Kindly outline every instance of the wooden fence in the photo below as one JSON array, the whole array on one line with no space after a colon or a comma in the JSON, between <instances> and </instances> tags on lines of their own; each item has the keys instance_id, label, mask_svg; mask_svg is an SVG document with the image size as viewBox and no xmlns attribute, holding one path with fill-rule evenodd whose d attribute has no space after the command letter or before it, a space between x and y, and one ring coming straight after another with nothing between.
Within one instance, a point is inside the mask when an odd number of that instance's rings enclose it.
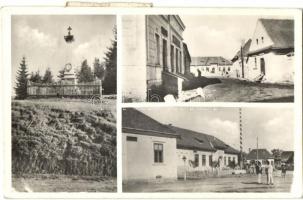
<instances>
[{"instance_id":1,"label":"wooden fence","mask_svg":"<svg viewBox=\"0 0 303 200\"><path fill-rule=\"evenodd\" d=\"M60 82L56 83L49 84L45 84L35 83L28 81L27 90L28 96L31 97L77 97L81 98L82 97L101 96L102 94L102 84L101 80L95 80L97 81L83 83L75 84L64 84Z\"/></svg>"}]
</instances>

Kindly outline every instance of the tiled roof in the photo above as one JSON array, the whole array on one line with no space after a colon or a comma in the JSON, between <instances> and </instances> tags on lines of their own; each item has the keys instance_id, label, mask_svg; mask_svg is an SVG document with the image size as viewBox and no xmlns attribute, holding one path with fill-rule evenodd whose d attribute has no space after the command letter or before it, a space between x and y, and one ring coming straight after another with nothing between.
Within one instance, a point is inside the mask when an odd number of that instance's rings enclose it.
<instances>
[{"instance_id":1,"label":"tiled roof","mask_svg":"<svg viewBox=\"0 0 303 200\"><path fill-rule=\"evenodd\" d=\"M209 66L214 64L222 66L227 65L231 65L232 63L231 61L226 59L222 57L193 57L192 56L191 61L192 59L191 66Z\"/></svg>"},{"instance_id":2,"label":"tiled roof","mask_svg":"<svg viewBox=\"0 0 303 200\"><path fill-rule=\"evenodd\" d=\"M133 108L123 108L122 113L122 126L123 132L125 132L137 134L145 134L157 136L170 137L174 137L178 136L170 129L166 127L168 126L162 124L148 116L137 110Z\"/></svg>"},{"instance_id":3,"label":"tiled roof","mask_svg":"<svg viewBox=\"0 0 303 200\"><path fill-rule=\"evenodd\" d=\"M258 159L264 160L265 158L265 160L268 159L272 159L274 158L272 154L270 153L265 149L255 149L251 150L248 154L246 158L248 159L246 160L256 160L257 158L257 153L258 155Z\"/></svg>"},{"instance_id":4,"label":"tiled roof","mask_svg":"<svg viewBox=\"0 0 303 200\"><path fill-rule=\"evenodd\" d=\"M185 149L196 150L209 151L224 150L225 153L235 154L239 154L239 151L231 147L219 139L213 136L206 134L186 129L185 129L170 125L165 125L151 118L139 111L135 109L131 108L124 108L122 111L122 126L123 132L138 134L145 134L159 136L160 133L163 136L175 136L177 139L177 149Z\"/></svg>"},{"instance_id":5,"label":"tiled roof","mask_svg":"<svg viewBox=\"0 0 303 200\"><path fill-rule=\"evenodd\" d=\"M246 57L248 54L251 44L252 40L250 39L248 40L247 40L242 49L242 53L243 57ZM239 50L232 60L233 62L239 59L241 55L239 54L241 53L240 50Z\"/></svg>"},{"instance_id":6,"label":"tiled roof","mask_svg":"<svg viewBox=\"0 0 303 200\"><path fill-rule=\"evenodd\" d=\"M273 48L294 48L294 20L284 19L260 19L260 21L264 27L266 31L274 43Z\"/></svg>"}]
</instances>

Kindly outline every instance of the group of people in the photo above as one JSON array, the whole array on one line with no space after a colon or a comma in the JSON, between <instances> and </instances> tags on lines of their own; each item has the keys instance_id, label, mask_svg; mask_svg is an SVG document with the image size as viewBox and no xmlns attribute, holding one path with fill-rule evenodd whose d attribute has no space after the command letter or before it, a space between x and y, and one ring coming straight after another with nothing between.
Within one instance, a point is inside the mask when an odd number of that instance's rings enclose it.
<instances>
[{"instance_id":1,"label":"group of people","mask_svg":"<svg viewBox=\"0 0 303 200\"><path fill-rule=\"evenodd\" d=\"M266 161L266 165L262 167L262 165L260 161L257 161L256 166L255 166L258 182L258 184L261 184L262 182L261 180L263 169L264 168L266 176L266 181L268 185L274 185L273 174L274 168L270 162L268 161ZM286 175L286 168L285 164L282 164L281 167L281 175L284 179Z\"/></svg>"}]
</instances>

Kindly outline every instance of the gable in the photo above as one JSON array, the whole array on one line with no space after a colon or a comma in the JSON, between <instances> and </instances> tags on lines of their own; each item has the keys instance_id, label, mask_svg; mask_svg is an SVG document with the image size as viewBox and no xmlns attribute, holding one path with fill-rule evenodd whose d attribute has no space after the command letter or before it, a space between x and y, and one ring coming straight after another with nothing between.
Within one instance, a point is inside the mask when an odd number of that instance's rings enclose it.
<instances>
[{"instance_id":1,"label":"gable","mask_svg":"<svg viewBox=\"0 0 303 200\"><path fill-rule=\"evenodd\" d=\"M253 35L249 52L254 52L271 47L274 44L271 38L267 32L265 28L259 19L258 21ZM263 37L263 41L262 39Z\"/></svg>"}]
</instances>

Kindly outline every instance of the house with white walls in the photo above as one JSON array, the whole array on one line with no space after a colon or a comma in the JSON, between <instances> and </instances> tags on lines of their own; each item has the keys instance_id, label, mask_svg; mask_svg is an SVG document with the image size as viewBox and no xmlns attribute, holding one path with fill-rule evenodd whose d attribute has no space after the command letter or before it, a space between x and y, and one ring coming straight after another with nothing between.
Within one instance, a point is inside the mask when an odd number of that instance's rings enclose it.
<instances>
[{"instance_id":1,"label":"house with white walls","mask_svg":"<svg viewBox=\"0 0 303 200\"><path fill-rule=\"evenodd\" d=\"M252 81L257 81L271 83L280 83L293 84L294 74L294 20L288 19L258 19L256 27L252 39L248 54L249 57L248 62L248 68L246 73L245 78Z\"/></svg>"},{"instance_id":2,"label":"house with white walls","mask_svg":"<svg viewBox=\"0 0 303 200\"><path fill-rule=\"evenodd\" d=\"M267 149L263 149L261 148L259 149L254 149L250 150L247 156L246 157L246 161L248 164L257 162L257 161L261 163L262 165L266 165L268 160L270 162L273 167L274 165L274 157Z\"/></svg>"},{"instance_id":3,"label":"house with white walls","mask_svg":"<svg viewBox=\"0 0 303 200\"><path fill-rule=\"evenodd\" d=\"M162 124L133 108L123 108L122 113L122 160L123 170L122 174L124 182L135 180L147 180L168 179L177 180L177 167L176 138L179 136L166 126Z\"/></svg>"},{"instance_id":4,"label":"house with white walls","mask_svg":"<svg viewBox=\"0 0 303 200\"><path fill-rule=\"evenodd\" d=\"M239 151L228 145L214 136L181 128L171 125L166 125L161 123L139 111L133 108L123 108L122 113L122 131L123 181L141 180L174 179L183 175L185 169L187 172L196 171L212 171L214 168L221 169L225 167L227 168L238 164L238 159Z\"/></svg>"},{"instance_id":5,"label":"house with white walls","mask_svg":"<svg viewBox=\"0 0 303 200\"><path fill-rule=\"evenodd\" d=\"M216 57L192 57L192 61L190 66L190 70L196 77L200 76L211 77L229 77L232 71L232 63L231 61L220 56Z\"/></svg>"},{"instance_id":6,"label":"house with white walls","mask_svg":"<svg viewBox=\"0 0 303 200\"><path fill-rule=\"evenodd\" d=\"M163 97L169 94L173 95L177 100L184 89L183 82L188 80L187 75L189 71L189 64L191 60L187 46L183 40L183 33L185 26L179 15L124 15L122 18L122 34L124 39L122 46L122 62L123 102L163 101ZM151 97L156 96L155 99Z\"/></svg>"}]
</instances>

